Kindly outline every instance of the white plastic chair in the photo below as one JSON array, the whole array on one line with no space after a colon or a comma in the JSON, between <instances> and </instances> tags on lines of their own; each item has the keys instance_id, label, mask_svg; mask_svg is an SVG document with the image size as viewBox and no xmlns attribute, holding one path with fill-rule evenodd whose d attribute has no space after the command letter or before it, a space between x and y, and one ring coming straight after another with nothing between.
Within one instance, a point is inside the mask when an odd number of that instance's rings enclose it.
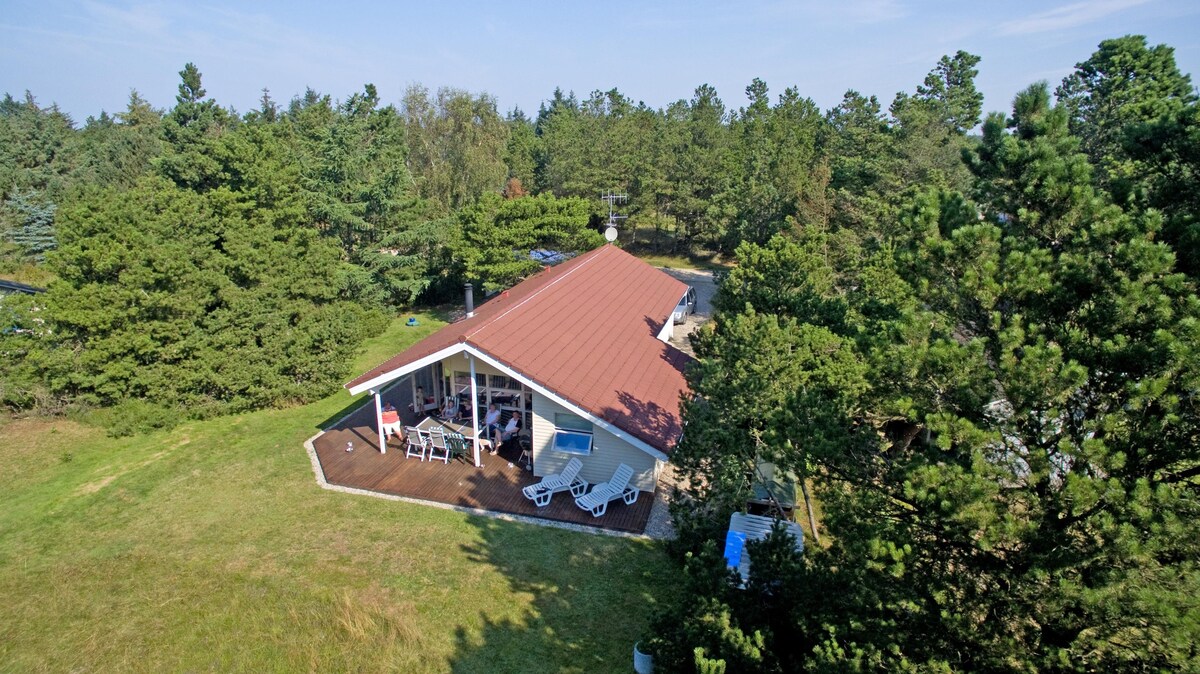
<instances>
[{"instance_id":1,"label":"white plastic chair","mask_svg":"<svg viewBox=\"0 0 1200 674\"><path fill-rule=\"evenodd\" d=\"M582 496L588 487L588 482L577 476L583 466L581 461L577 458L572 458L560 474L547 475L538 483L524 487L522 491L525 497L534 501L536 507L543 507L549 504L553 494L569 490L574 497Z\"/></svg>"},{"instance_id":2,"label":"white plastic chair","mask_svg":"<svg viewBox=\"0 0 1200 674\"><path fill-rule=\"evenodd\" d=\"M429 430L429 436L428 457L430 461L437 460L443 460L444 463L448 464L451 454L450 448L443 430L439 428Z\"/></svg>"},{"instance_id":3,"label":"white plastic chair","mask_svg":"<svg viewBox=\"0 0 1200 674\"><path fill-rule=\"evenodd\" d=\"M424 462L427 448L425 439L421 430L415 427L405 427L407 441L406 458L417 456Z\"/></svg>"},{"instance_id":4,"label":"white plastic chair","mask_svg":"<svg viewBox=\"0 0 1200 674\"><path fill-rule=\"evenodd\" d=\"M610 501L620 498L628 505L635 503L640 492L637 488L628 486L628 482L633 475L633 469L623 463L618 466L612 478L607 482L597 484L590 492L576 498L575 503L579 508L590 511L594 518L604 515Z\"/></svg>"}]
</instances>

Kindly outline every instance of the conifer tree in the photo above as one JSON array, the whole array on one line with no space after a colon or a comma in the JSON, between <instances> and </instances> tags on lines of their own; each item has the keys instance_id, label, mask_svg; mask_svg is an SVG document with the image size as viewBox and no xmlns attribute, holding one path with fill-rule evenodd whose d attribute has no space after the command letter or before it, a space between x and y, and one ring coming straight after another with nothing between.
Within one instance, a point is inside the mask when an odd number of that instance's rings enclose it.
<instances>
[{"instance_id":1,"label":"conifer tree","mask_svg":"<svg viewBox=\"0 0 1200 674\"><path fill-rule=\"evenodd\" d=\"M689 375L697 400L684 406L688 430L676 453L695 490L680 510L719 518L745 497L745 447L799 467L808 462L819 483L830 547L806 549L804 566L775 578L805 610L774 618L770 632L761 628L756 607L727 602L729 626L764 633L764 664L745 671L937 670L942 671L1145 671L1194 669L1198 664L1200 545L1186 529L1200 511L1200 416L1194 393L1200 374L1200 302L1194 282L1176 270L1174 250L1159 235L1162 220L1154 213L1123 210L1094 188L1089 163L1068 131L1068 113L1051 105L1044 83L1019 94L1010 117L989 117L982 143L969 156L979 202L937 187L912 196L874 249L861 258L839 258L818 238L808 245L743 246L737 268L720 287L716 327L696 340L698 363ZM707 662L723 657L703 633L672 633L663 652L700 646ZM701 602L691 603L690 616L715 615ZM695 544L704 527L682 528ZM787 653L798 653L801 665L786 667ZM724 601L725 591L710 590L709 601Z\"/></svg>"},{"instance_id":2,"label":"conifer tree","mask_svg":"<svg viewBox=\"0 0 1200 674\"><path fill-rule=\"evenodd\" d=\"M54 229L54 217L57 206L52 203L41 202L37 193L32 191L17 193L11 196L4 205L14 223L6 234L8 240L20 247L25 255L37 262L44 261L46 253L54 249L57 244Z\"/></svg>"}]
</instances>

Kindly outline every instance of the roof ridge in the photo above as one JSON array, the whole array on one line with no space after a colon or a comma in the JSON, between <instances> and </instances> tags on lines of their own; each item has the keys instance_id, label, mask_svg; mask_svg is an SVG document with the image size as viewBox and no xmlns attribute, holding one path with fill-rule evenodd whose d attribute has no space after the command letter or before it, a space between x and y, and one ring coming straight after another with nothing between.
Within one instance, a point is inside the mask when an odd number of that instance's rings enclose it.
<instances>
[{"instance_id":1,"label":"roof ridge","mask_svg":"<svg viewBox=\"0 0 1200 674\"><path fill-rule=\"evenodd\" d=\"M600 257L600 252L593 256L584 258L574 267L537 289L519 302L498 315L483 323L474 330L462 335L463 340L467 340L473 337L530 301L538 297L545 291ZM595 250L602 251L611 247L611 243Z\"/></svg>"}]
</instances>

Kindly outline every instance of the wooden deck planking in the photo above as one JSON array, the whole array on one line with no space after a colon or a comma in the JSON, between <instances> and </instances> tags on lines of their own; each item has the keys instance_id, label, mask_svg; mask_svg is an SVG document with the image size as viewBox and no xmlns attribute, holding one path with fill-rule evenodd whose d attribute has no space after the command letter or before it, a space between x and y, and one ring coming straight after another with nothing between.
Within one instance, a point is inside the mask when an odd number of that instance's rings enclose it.
<instances>
[{"instance_id":1,"label":"wooden deck planking","mask_svg":"<svg viewBox=\"0 0 1200 674\"><path fill-rule=\"evenodd\" d=\"M482 454L483 468L477 468L469 461L461 458L446 464L440 461L423 461L405 456L405 446L394 436L388 444L388 454L380 454L374 423L374 408L369 402L314 440L314 447L327 481L332 484L442 503L636 533L644 532L654 498L652 493L642 493L637 502L629 507L619 500L610 503L606 514L597 518L577 507L568 492L555 494L548 506L539 509L520 492L523 487L538 481L530 472L515 464L520 450L507 449L497 456ZM347 442L354 442L355 451L345 452ZM415 420L409 415L405 424Z\"/></svg>"}]
</instances>

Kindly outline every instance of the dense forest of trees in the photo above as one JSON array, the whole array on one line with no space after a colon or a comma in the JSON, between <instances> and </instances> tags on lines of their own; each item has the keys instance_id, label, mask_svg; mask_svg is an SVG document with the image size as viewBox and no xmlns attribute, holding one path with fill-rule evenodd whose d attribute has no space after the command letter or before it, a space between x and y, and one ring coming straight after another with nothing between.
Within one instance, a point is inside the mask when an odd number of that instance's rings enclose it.
<instances>
[{"instance_id":1,"label":"dense forest of trees","mask_svg":"<svg viewBox=\"0 0 1200 674\"><path fill-rule=\"evenodd\" d=\"M887 114L876 100L853 92L826 114L792 87L773 100L764 81L750 83L744 108L729 108L709 85L662 110L634 104L617 91L596 92L584 100L557 90L532 120L518 109L502 116L492 96L411 86L398 106L383 104L372 84L340 101L311 90L281 106L264 90L258 108L241 115L207 96L198 67L185 65L174 108L157 111L134 90L125 111L91 117L79 128L55 107L6 95L0 107L0 272L50 286L36 316L18 309L3 342L8 358L0 383L0 401L9 408L51 411L77 404L115 407L141 427L180 418L307 400L326 393L343 377L350 352L391 310L453 297L466 279L492 290L512 284L538 267L516 251L543 248L579 251L599 244L600 194L613 190L629 195L627 244L667 253L730 253L742 242L766 243L775 234L809 226L862 235L899 212L903 190L919 185L965 190L970 175L959 157L981 102L972 80L978 58L962 52L942 60L913 94L900 94ZM230 368L226 355L235 350L246 363Z\"/></svg>"},{"instance_id":2,"label":"dense forest of trees","mask_svg":"<svg viewBox=\"0 0 1200 674\"><path fill-rule=\"evenodd\" d=\"M793 87L775 95L755 78L739 107L726 104L709 85L660 110L634 103L615 89L580 98L559 90L531 117L484 94L412 86L397 105L385 105L371 84L340 101L311 89L282 106L264 89L259 108L240 114L207 97L198 68L185 65L174 108L158 111L133 91L125 111L88 118L82 126L28 94L0 100L0 274L48 285L45 296L8 298L0 307L0 402L10 409L49 413L82 406L110 409L118 433L174 420L298 402L326 394L343 380L353 350L397 309L449 298L466 279L493 291L538 269L524 253L536 247L578 252L599 245L600 193L627 193L629 224L621 245L659 252L723 254L737 261L718 290L716 319L694 338L698 361L688 375L696 398L684 402L687 432L673 459L687 485L675 512L687 592L663 611L650 644L663 671L1150 671L1200 668L1200 544L1190 530L1200 511L1200 300L1196 294L1200 255L1200 106L1171 49L1131 36L1105 42L1057 87L1035 83L1016 97L1010 112L983 116L974 54L944 56L911 92L896 94L890 105L853 90L826 112ZM741 506L762 458L806 478L824 512L802 558L782 534L752 547L753 576L743 589L726 570L716 544L732 510Z\"/></svg>"},{"instance_id":3,"label":"dense forest of trees","mask_svg":"<svg viewBox=\"0 0 1200 674\"><path fill-rule=\"evenodd\" d=\"M744 241L737 250L738 264L719 289L717 320L693 339L700 360L689 376L696 399L685 402L686 434L672 459L691 488L675 505L687 586L679 602L662 612L651 645L668 671L722 672L873 671L1036 672L1194 671L1200 667L1200 543L1192 532L1200 511L1200 309L1196 272L1199 107L1190 79L1176 70L1170 49L1128 37L1106 42L1061 83L1054 104L1047 83L1034 84L1016 97L1010 114L991 113L961 155L970 180L959 184L957 169L911 155L909 168L928 173L911 181L898 207L862 208L863 219L791 227L767 242ZM753 572L744 589L726 567L718 546L730 513L745 504L760 458L809 479L824 511L819 531L800 556L783 530L752 546ZM914 101L927 121L951 139L976 126L979 105L964 95ZM965 79L944 61L917 94ZM924 151L942 144L922 125L924 141L907 146ZM868 204L859 181L842 203ZM892 112L903 120L909 100L899 98ZM901 173L886 169L870 174L888 182Z\"/></svg>"}]
</instances>

